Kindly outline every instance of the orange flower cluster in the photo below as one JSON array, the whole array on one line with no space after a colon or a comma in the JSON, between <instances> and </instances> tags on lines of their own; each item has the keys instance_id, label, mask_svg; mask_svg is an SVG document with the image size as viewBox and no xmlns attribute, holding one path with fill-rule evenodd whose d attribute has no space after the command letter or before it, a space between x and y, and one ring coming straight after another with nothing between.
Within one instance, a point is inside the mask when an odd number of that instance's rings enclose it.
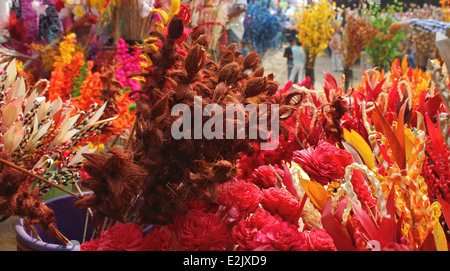
<instances>
[{"instance_id":1,"label":"orange flower cluster","mask_svg":"<svg viewBox=\"0 0 450 271\"><path fill-rule=\"evenodd\" d=\"M115 81L115 73L110 73L111 69L105 68L100 72L94 71L94 62L90 60L86 60L85 54L76 47L76 37L69 34L59 46L59 51L54 59L53 68L50 79L50 86L46 95L49 100L53 101L59 98L66 100L70 99L72 105L81 110L85 111L89 110L90 106L95 103L99 105L108 102L107 108L105 111L105 118L117 116L113 121L112 127L108 127L108 131L101 135L101 137L90 138L90 142L96 142L105 143L113 137L130 128L134 118L134 114L130 108L133 103L127 93L115 84L111 84L111 81ZM116 65L113 63L104 65Z\"/></svg>"},{"instance_id":2,"label":"orange flower cluster","mask_svg":"<svg viewBox=\"0 0 450 271\"><path fill-rule=\"evenodd\" d=\"M348 21L345 27L344 32L342 43L343 43L343 49L344 61L343 65L345 69L351 69L354 65L357 59L361 58L361 53L365 46L369 44L370 40L377 32L375 28L365 16L360 16L348 15Z\"/></svg>"},{"instance_id":3,"label":"orange flower cluster","mask_svg":"<svg viewBox=\"0 0 450 271\"><path fill-rule=\"evenodd\" d=\"M103 89L103 85L99 73L97 72L92 73L93 61L87 61L87 70L86 68L87 73L82 83L84 83L80 87L80 96L74 97L73 96L72 101L76 107L82 110L88 110L90 106L94 103L103 104L103 102L100 98L101 94L101 90Z\"/></svg>"}]
</instances>

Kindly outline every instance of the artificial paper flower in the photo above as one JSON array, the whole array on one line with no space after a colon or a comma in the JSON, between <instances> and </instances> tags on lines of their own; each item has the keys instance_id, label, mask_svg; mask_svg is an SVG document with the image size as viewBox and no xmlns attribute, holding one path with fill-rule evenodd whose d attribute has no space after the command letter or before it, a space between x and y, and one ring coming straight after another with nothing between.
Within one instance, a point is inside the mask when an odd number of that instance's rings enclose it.
<instances>
[{"instance_id":1,"label":"artificial paper flower","mask_svg":"<svg viewBox=\"0 0 450 271\"><path fill-rule=\"evenodd\" d=\"M171 251L175 250L175 244L174 239L169 231L155 228L144 235L143 242L142 250L147 251Z\"/></svg>"},{"instance_id":2,"label":"artificial paper flower","mask_svg":"<svg viewBox=\"0 0 450 271\"><path fill-rule=\"evenodd\" d=\"M301 234L294 225L286 222L283 222L279 216L273 216L267 211L260 207L247 218L241 219L237 225L232 230L232 236L237 245L236 251L272 251L276 250L287 251L300 251L305 249L306 245L302 239Z\"/></svg>"},{"instance_id":3,"label":"artificial paper flower","mask_svg":"<svg viewBox=\"0 0 450 271\"><path fill-rule=\"evenodd\" d=\"M97 239L93 239L80 245L80 250L83 251L138 251L142 250L143 238L142 228L136 224L132 223L120 223L103 232L101 236Z\"/></svg>"},{"instance_id":4,"label":"artificial paper flower","mask_svg":"<svg viewBox=\"0 0 450 271\"><path fill-rule=\"evenodd\" d=\"M312 148L294 152L294 162L300 164L303 170L311 176L311 179L324 185L333 180L343 178L345 173L345 167L349 165L353 162L353 158L349 152L337 148L325 141L319 141L318 145L314 149Z\"/></svg>"},{"instance_id":5,"label":"artificial paper flower","mask_svg":"<svg viewBox=\"0 0 450 271\"><path fill-rule=\"evenodd\" d=\"M224 183L219 189L218 194L217 203L226 207L230 210L227 216L227 221L231 223L235 222L239 218L243 216L248 212L249 213L254 212L263 198L263 194L258 186L252 183L242 180L237 179Z\"/></svg>"},{"instance_id":6,"label":"artificial paper flower","mask_svg":"<svg viewBox=\"0 0 450 271\"><path fill-rule=\"evenodd\" d=\"M284 219L291 222L292 224L296 225L301 215L301 204L288 192L279 188L271 187L271 188L262 190L264 196L261 203L265 210L269 211L273 215L278 214Z\"/></svg>"},{"instance_id":7,"label":"artificial paper flower","mask_svg":"<svg viewBox=\"0 0 450 271\"><path fill-rule=\"evenodd\" d=\"M185 215L181 216L176 223L176 234L178 235L181 249L189 251L225 251L230 250L231 246L230 237L230 232L225 222L221 220L219 215L212 213L193 209L188 211Z\"/></svg>"},{"instance_id":8,"label":"artificial paper flower","mask_svg":"<svg viewBox=\"0 0 450 271\"><path fill-rule=\"evenodd\" d=\"M284 174L284 171L280 169L277 165L273 166L267 165L262 165L254 170L253 172L247 180L248 181L253 183L257 185L258 187L263 188L269 188L274 187L277 182L278 178L283 178Z\"/></svg>"}]
</instances>

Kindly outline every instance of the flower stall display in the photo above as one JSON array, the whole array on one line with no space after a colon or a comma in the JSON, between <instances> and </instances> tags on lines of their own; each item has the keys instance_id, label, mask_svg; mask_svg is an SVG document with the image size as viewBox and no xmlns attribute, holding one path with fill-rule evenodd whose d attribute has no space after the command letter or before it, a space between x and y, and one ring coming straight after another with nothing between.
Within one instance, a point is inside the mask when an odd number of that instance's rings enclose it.
<instances>
[{"instance_id":1,"label":"flower stall display","mask_svg":"<svg viewBox=\"0 0 450 271\"><path fill-rule=\"evenodd\" d=\"M158 161L170 162L157 154L136 156L133 164L141 167L132 170L136 181L110 191L140 191L136 186L149 170L153 173L149 183L156 188L153 193L147 185L144 189L142 203L135 216L145 215L147 219L130 221L122 219L124 208L119 205L111 206L104 201L100 202L90 198L93 205L82 204L84 199L77 205L102 210L102 218L118 213L122 213L114 218L115 224L98 237L82 245L81 250L238 250L448 250L445 234L446 223L443 218L448 214L443 178L449 163L445 153L448 149L436 124L439 115L446 112L437 88L429 83L430 75L418 69L409 68L405 59L393 62L388 73L376 70L365 72L363 82L349 93L343 92L343 87L328 73L323 91L306 89L308 81L296 86L295 100L288 109L293 113L282 119L283 133L275 150L261 150L257 142L251 143L253 151L245 153L233 164L237 156L221 161L221 169L228 164L235 168L236 175L218 175L218 162L211 164L211 169L207 171L208 160L203 160L203 169L192 167L186 162L194 159L179 159L172 167L177 169L177 181L184 175L181 170L189 169L189 177L181 183L172 182L162 186L156 177L166 173L164 180L170 180L170 166L162 172L152 168L165 166ZM155 90L164 85L173 90L172 99L189 99L198 90L207 98L214 71L199 68L192 70L199 79L202 74L210 78L201 86L199 81L192 82L194 74L183 72L183 65L170 73L170 67L177 63L174 58L172 64L162 69L154 62L142 75L145 79L143 89ZM156 135L148 140L166 142L171 140L160 124L154 119L161 115L148 113L137 116L136 129L129 146L131 152L145 153L146 145L141 138L150 131ZM88 156L87 170L93 177L84 184L94 186L105 167L117 159L122 160L126 168L132 168L127 157L115 150L109 158L92 155ZM167 33L154 38L147 56L151 59L164 54L171 37L177 39L182 32L181 26L177 35L173 35L175 17L170 21ZM225 80L236 88L240 87L235 78L247 79L235 73L232 77L227 68L234 64L236 53L230 47L215 70L220 70L218 80ZM142 107L157 92L142 92L137 107L138 112L144 108L167 112L163 108L172 102L161 93L153 106ZM178 48L179 53L186 56L184 68L197 56L195 63L205 63L198 50L201 33L193 31L193 45L184 52ZM144 221L156 224L156 228L145 235L139 225ZM289 97L290 84L273 93L273 97ZM255 63L253 55L242 59L240 63ZM182 142L172 142L167 149L158 153L170 153L170 148ZM205 183L205 178L216 181L216 186ZM119 238L116 232L124 232L127 238ZM179 157L191 153L177 151ZM166 77L154 75L169 71ZM219 83L214 90L224 91ZM188 150L199 146L192 142ZM144 124L151 119L155 125ZM108 219L100 219L100 223L107 223ZM189 197L194 190L197 197ZM232 174L227 165L226 174ZM150 116L145 120L139 116ZM181 151L187 147L176 147Z\"/></svg>"},{"instance_id":2,"label":"flower stall display","mask_svg":"<svg viewBox=\"0 0 450 271\"><path fill-rule=\"evenodd\" d=\"M59 239L63 244L67 244L69 240L56 228L52 210L40 202L40 197L50 188L55 188L74 196L77 195L61 186L72 184L78 187L78 181L82 178L79 170L83 160L82 153L90 153L96 151L89 146L88 139L100 133L101 129L110 124L111 119L100 120L105 108L93 104L89 110L83 111L78 109L68 100L58 99L54 101L48 101L44 95L48 88L49 81L44 80L40 81L33 87L27 88L23 77L18 75L15 61L3 65L0 73L1 103L1 169L0 194L1 200L0 213L5 216L15 215L24 218L26 230L35 232L35 225L42 227L48 235Z\"/></svg>"},{"instance_id":3,"label":"flower stall display","mask_svg":"<svg viewBox=\"0 0 450 271\"><path fill-rule=\"evenodd\" d=\"M302 44L303 48L307 54L307 61L305 67L306 77L310 77L312 86L315 80L314 74L314 68L316 57L325 53L323 52L328 46L330 37L334 32L333 24L336 23L335 18L336 14L335 7L335 3L331 4L325 0L321 0L305 6L294 16L297 21L296 26L298 39Z\"/></svg>"},{"instance_id":4,"label":"flower stall display","mask_svg":"<svg viewBox=\"0 0 450 271\"><path fill-rule=\"evenodd\" d=\"M232 181L237 169L236 160L241 152L249 153L254 146L249 138L239 139L204 139L190 140L196 137L193 130L188 130L187 138L175 140L171 135L171 128L176 118L170 115L171 108L179 103L184 104L193 109L197 106L207 109L208 104L217 102L220 110L225 110L227 105L243 102L258 105L263 102L279 104L284 117L288 117L293 112L291 102L299 93L285 93L272 97L278 89L278 84L273 80L273 75L263 76L263 68L258 68L259 58L254 52L244 58L236 49L235 45L231 45L224 54L218 64L211 60L206 60L204 48L205 44L204 29L195 29L191 34L192 44L187 45L183 36L185 22L181 7L179 12L171 15L162 10L157 11L165 21L161 22L162 29L151 32L142 51L150 61L144 71L140 75L144 78L136 101L136 120L131 139L125 152L110 148L111 155L107 157L97 154L86 155L87 162L84 167L90 178L83 181L83 185L93 190L93 194L77 202L75 206L79 208L91 207L94 211L94 226L115 225L134 223L140 225L151 223L169 227L177 223L195 223L202 217L212 221L210 237L218 233L227 235L229 230L217 214L207 213L198 216L200 210L196 211L189 207L193 204L213 204L221 185ZM211 238L203 237L217 250L231 249L224 238L219 245ZM97 242L102 242L103 238L99 233L100 237L90 242L89 247ZM190 245L186 242L183 246L188 249L197 249L194 244ZM194 98L201 94L201 102L199 106ZM108 235L115 227L111 227L103 234ZM244 71L255 69L250 75ZM247 118L244 125L249 126ZM193 215L185 217L186 212ZM201 249L208 249L206 244Z\"/></svg>"},{"instance_id":5,"label":"flower stall display","mask_svg":"<svg viewBox=\"0 0 450 271\"><path fill-rule=\"evenodd\" d=\"M428 61L428 70L411 67L406 56L398 58L396 48L403 36L388 37L388 30L394 19L395 6L382 10L372 6L371 16L348 15L343 38L344 68L352 69L363 48L382 69L363 70L359 83L349 89L348 82L325 72L322 89L313 89L314 75L309 73L304 81L280 86L273 74L266 74L257 51L243 55L235 44L221 48L221 57L211 55L212 48L218 49L220 28L208 22L220 19L227 3L218 9L205 10L211 2L203 1L199 8L178 1L156 1L155 6L136 8L142 1L100 1L56 1L55 8L69 13L62 23L61 34L48 42L24 41L1 48L0 73L0 215L21 217L26 232L38 239L41 229L64 246L72 244L57 223L56 212L41 201L50 188L71 195L74 209L83 210L79 224L85 227L79 250L87 251L447 251L450 217L450 190L448 176L450 164L450 107L447 69L437 60ZM335 6L321 0L302 8L296 16L298 37L308 53L308 68L313 72L315 60L326 47L337 24ZM248 10L253 19L268 19L266 10L255 2ZM138 20L126 30L122 24L138 11L146 21L138 32ZM22 20L13 18L9 29L15 29ZM122 31L141 35L134 37L117 35ZM261 42L251 33L254 44ZM42 7L34 3L35 10L41 11ZM87 40L99 41L90 46Z\"/></svg>"},{"instance_id":6,"label":"flower stall display","mask_svg":"<svg viewBox=\"0 0 450 271\"><path fill-rule=\"evenodd\" d=\"M76 48L77 42L76 35L73 33L64 37L64 39L58 46L59 52L54 56L53 67L49 81L49 88L45 95L52 101L59 98L68 99L78 108L82 110L87 111L92 104L106 105L105 114L106 118L117 116L113 121L114 125L106 130L99 137L99 142L103 143L107 143L112 140L115 136L119 136L129 130L133 121L134 115L132 108L133 103L132 98L129 93L140 88L135 78L127 78L132 72L139 71L141 58L139 49L135 48L132 53L129 53L128 45L121 39L114 51L108 52L104 52L105 56L98 58L96 64L96 71L94 71L94 61L86 59L84 53ZM114 52L114 56L110 55Z\"/></svg>"},{"instance_id":7,"label":"flower stall display","mask_svg":"<svg viewBox=\"0 0 450 271\"><path fill-rule=\"evenodd\" d=\"M304 92L294 114L282 122L287 126L286 137L275 150L255 150L239 159L236 177L219 185L214 202L193 200L186 211L175 216L172 223L157 225L155 229L145 234L135 223L120 223L105 231L104 235L81 246L82 250L126 249L135 250L186 250L190 251L201 250L237 251L260 250L332 251L339 250L448 250L445 230L447 226L445 218L449 213L446 190L445 173L448 166L448 148L439 128L439 116L448 110L440 98L448 93L446 85L440 90L428 81L430 74L407 66L407 60L392 63L391 72L386 74L376 71L365 73L364 82L347 95L331 75L327 74L324 92L295 87ZM135 238L118 238L115 232L123 232ZM433 74L438 75L443 71L435 64ZM411 86L417 83L422 90L411 91ZM419 103L411 103L412 99L420 99ZM286 90L280 88L278 95Z\"/></svg>"},{"instance_id":8,"label":"flower stall display","mask_svg":"<svg viewBox=\"0 0 450 271\"><path fill-rule=\"evenodd\" d=\"M423 31L409 30L411 31L405 31L405 34L409 43L407 45L411 51L410 52L414 56L416 65L425 71L428 59L434 58L436 50L435 43L436 37L436 33ZM445 16L437 12L430 7L425 6L415 10L414 14L410 14L411 18L430 19L441 21L445 21Z\"/></svg>"}]
</instances>

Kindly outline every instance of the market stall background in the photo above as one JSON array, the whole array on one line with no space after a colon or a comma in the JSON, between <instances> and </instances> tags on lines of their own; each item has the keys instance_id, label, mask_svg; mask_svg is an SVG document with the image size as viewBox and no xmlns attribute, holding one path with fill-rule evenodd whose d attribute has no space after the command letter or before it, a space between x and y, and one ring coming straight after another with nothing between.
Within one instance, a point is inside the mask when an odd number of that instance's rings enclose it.
<instances>
[{"instance_id":1,"label":"market stall background","mask_svg":"<svg viewBox=\"0 0 450 271\"><path fill-rule=\"evenodd\" d=\"M1 209L4 213L1 236L4 244L14 245L12 227L17 216L24 216L25 226L36 234L35 224L64 243L69 241L53 224L51 211L38 201L47 197L60 185L81 193L80 184L96 193L78 198L77 207L97 210L93 216L99 237L83 244L83 250L118 249L108 238L119 238L113 231L125 231L138 238L120 245L128 249L236 250L366 250L372 241L378 241L384 249L411 250L448 250L445 240L448 192L446 179L448 150L448 94L434 42L436 34L391 30L400 20L413 18L446 20L447 1L440 1L444 9L420 3L406 7L399 1L383 2L379 5L348 1L353 9L343 9L340 2L315 1L307 4L248 0L242 27L246 30L240 44L228 45L225 9L230 2L205 1L201 7L177 1L157 1L154 6L138 1L94 1L87 4L75 1L12 1L11 15L4 29L2 53L2 91L3 185ZM249 139L222 147L212 141L174 141L167 137L172 118L168 115L174 101L190 103L194 93L202 93L206 103L220 102L262 104L279 104L284 109L281 147L271 151L263 151ZM306 73L294 82L289 80L289 64L284 54L294 41L302 45L294 49L305 54ZM158 226L143 239L140 225L125 222L154 223ZM199 227L198 219L208 220L203 236L189 227ZM363 36L368 43L356 42L350 35ZM14 174L21 181L18 187L8 177ZM28 176L39 179L40 183L32 185ZM237 161L238 152L243 150L244 156ZM409 49L413 44L416 50L415 56ZM152 237L161 242L148 243ZM19 173L8 167L11 162ZM343 36L334 35L340 29ZM340 55L341 64L335 62Z\"/></svg>"}]
</instances>

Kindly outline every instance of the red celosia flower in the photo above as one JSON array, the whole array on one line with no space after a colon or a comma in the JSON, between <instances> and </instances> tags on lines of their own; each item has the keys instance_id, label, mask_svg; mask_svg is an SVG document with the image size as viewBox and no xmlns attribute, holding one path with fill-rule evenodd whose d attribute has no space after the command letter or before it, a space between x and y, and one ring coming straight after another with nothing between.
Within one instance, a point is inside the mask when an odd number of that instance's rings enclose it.
<instances>
[{"instance_id":1,"label":"red celosia flower","mask_svg":"<svg viewBox=\"0 0 450 271\"><path fill-rule=\"evenodd\" d=\"M252 183L242 180L235 179L230 181L223 184L219 187L218 194L217 203L226 207L228 212L226 221L230 223L235 222L244 215L248 212L253 212L257 208L263 197L262 192L259 187Z\"/></svg>"},{"instance_id":2,"label":"red celosia flower","mask_svg":"<svg viewBox=\"0 0 450 271\"><path fill-rule=\"evenodd\" d=\"M272 187L263 191L264 198L263 198L261 203L263 207L273 215L278 214L283 218L291 222L296 226L301 214L301 206L299 202L288 192L279 188Z\"/></svg>"},{"instance_id":3,"label":"red celosia flower","mask_svg":"<svg viewBox=\"0 0 450 271\"><path fill-rule=\"evenodd\" d=\"M98 239L85 243L80 246L80 250L113 251L139 251L143 248L142 244L143 238L142 228L136 224L132 223L125 224L121 223L110 228L104 232Z\"/></svg>"},{"instance_id":4,"label":"red celosia flower","mask_svg":"<svg viewBox=\"0 0 450 271\"><path fill-rule=\"evenodd\" d=\"M277 166L278 165L273 166L273 170L270 166L266 165L264 165L259 167L252 173L250 177L250 178L246 180L249 181L255 184L261 188L267 188L274 187L275 183L277 182L277 178L278 178L275 172L277 173L279 177L283 178L284 174L284 171Z\"/></svg>"},{"instance_id":5,"label":"red celosia flower","mask_svg":"<svg viewBox=\"0 0 450 271\"><path fill-rule=\"evenodd\" d=\"M143 239L143 243L142 250L147 251L173 251L174 243L173 239L169 232L164 230L156 229L154 229L146 234Z\"/></svg>"},{"instance_id":6,"label":"red celosia flower","mask_svg":"<svg viewBox=\"0 0 450 271\"><path fill-rule=\"evenodd\" d=\"M190 251L228 251L231 247L230 236L230 232L225 222L221 220L219 216L213 213L203 212L199 210L189 210L189 212L179 218L176 223L177 229L177 234L179 234L179 241L182 249Z\"/></svg>"},{"instance_id":7,"label":"red celosia flower","mask_svg":"<svg viewBox=\"0 0 450 271\"><path fill-rule=\"evenodd\" d=\"M299 163L302 168L311 178L311 179L324 185L328 183L332 179L339 179L344 177L345 171L345 167L353 162L353 158L349 152L337 148L325 141L321 140L314 150L312 148L294 152L294 162Z\"/></svg>"}]
</instances>

